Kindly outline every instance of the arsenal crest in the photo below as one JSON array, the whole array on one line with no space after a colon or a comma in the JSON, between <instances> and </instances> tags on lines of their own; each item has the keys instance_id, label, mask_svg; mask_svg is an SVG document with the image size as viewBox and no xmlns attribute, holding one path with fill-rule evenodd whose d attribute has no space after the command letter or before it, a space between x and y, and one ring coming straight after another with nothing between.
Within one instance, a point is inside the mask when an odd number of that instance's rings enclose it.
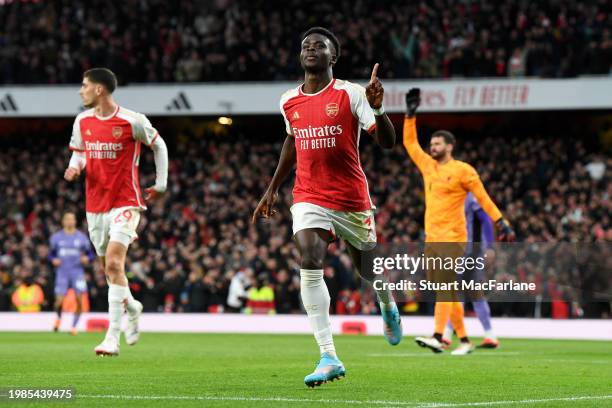
<instances>
[{"instance_id":1,"label":"arsenal crest","mask_svg":"<svg viewBox=\"0 0 612 408\"><path fill-rule=\"evenodd\" d=\"M113 137L117 138L117 139L121 137L123 132L121 127L120 126L116 126L112 128L112 133Z\"/></svg>"},{"instance_id":2,"label":"arsenal crest","mask_svg":"<svg viewBox=\"0 0 612 408\"><path fill-rule=\"evenodd\" d=\"M326 113L329 117L333 118L336 117L339 111L339 107L337 103L330 103L326 105Z\"/></svg>"}]
</instances>

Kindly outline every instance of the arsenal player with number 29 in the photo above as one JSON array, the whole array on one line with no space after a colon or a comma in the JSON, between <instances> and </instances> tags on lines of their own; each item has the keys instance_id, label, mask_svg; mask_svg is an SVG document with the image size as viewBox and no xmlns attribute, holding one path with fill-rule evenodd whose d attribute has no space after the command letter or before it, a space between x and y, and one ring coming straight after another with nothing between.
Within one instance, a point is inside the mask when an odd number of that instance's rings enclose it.
<instances>
[{"instance_id":1,"label":"arsenal player with number 29","mask_svg":"<svg viewBox=\"0 0 612 408\"><path fill-rule=\"evenodd\" d=\"M128 313L128 323L125 333L126 344L133 345L139 340L138 321L143 305L132 297L125 274L125 263L128 246L137 236L136 232L141 212L146 209L144 200L153 200L165 191L167 182L168 155L165 143L145 116L121 107L114 102L112 94L117 85L116 76L107 68L94 68L84 73L80 94L85 107L90 108L77 116L74 123L70 146L73 153L63 178L70 182L76 180L82 171L86 170L86 209L89 235L104 269L109 286L108 297L110 323L104 341L94 349L97 355L118 355L121 317L126 308ZM156 170L155 185L146 189L144 199L140 190L138 169L140 153L142 143L153 150Z\"/></svg>"},{"instance_id":2,"label":"arsenal player with number 29","mask_svg":"<svg viewBox=\"0 0 612 408\"><path fill-rule=\"evenodd\" d=\"M332 32L320 27L313 27L304 34L301 45L300 61L305 73L304 83L282 95L280 105L287 133L278 165L269 187L254 212L253 223L258 215L267 218L273 215L279 187L295 165L297 165L292 208L294 239L301 256L301 297L320 349L321 356L315 371L304 378L305 384L311 388L344 376L345 368L336 355L329 318L330 296L323 278L323 263L329 242L337 236L344 240L353 262L361 277L372 283L375 278L368 260L377 243L374 219L374 207L370 199L367 181L359 159L359 141L362 128L383 148L392 148L395 143L395 131L382 106L384 90L377 76L379 64L375 64L367 87L334 78L332 70L340 55L340 44ZM399 310L387 289L377 291L384 323L384 335L391 345L400 343L402 332Z\"/></svg>"}]
</instances>

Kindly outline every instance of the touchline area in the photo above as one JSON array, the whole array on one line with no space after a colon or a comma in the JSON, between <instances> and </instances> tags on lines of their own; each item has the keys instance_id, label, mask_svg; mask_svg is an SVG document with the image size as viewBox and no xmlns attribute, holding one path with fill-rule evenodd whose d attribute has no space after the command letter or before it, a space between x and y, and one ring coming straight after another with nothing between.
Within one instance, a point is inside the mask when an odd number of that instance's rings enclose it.
<instances>
[{"instance_id":1,"label":"touchline area","mask_svg":"<svg viewBox=\"0 0 612 408\"><path fill-rule=\"evenodd\" d=\"M272 315L208 314L179 314L143 313L140 322L140 331L145 332L203 333L250 333L273 334L310 334L311 330L308 320L305 315ZM497 335L502 338L524 338L594 340L612 340L612 326L608 320L584 319L565 319L495 318L495 326ZM0 313L0 331L19 331L42 332L51 331L56 314L48 312L26 314L14 312ZM383 333L382 321L379 316L347 315L331 315L332 330L334 334L379 335ZM403 316L403 335L414 336L427 334L431 329L431 316ZM78 331L98 330L108 323L107 313L86 313L79 323ZM482 329L477 319L469 317L466 320L467 329L477 337L482 335ZM69 331L70 319L64 319L60 330Z\"/></svg>"}]
</instances>

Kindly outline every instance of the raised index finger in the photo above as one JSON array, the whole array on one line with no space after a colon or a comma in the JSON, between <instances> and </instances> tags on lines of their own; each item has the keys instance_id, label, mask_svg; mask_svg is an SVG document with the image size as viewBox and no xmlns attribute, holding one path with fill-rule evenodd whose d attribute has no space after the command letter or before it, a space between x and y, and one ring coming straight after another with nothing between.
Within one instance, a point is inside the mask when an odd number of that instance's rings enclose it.
<instances>
[{"instance_id":1,"label":"raised index finger","mask_svg":"<svg viewBox=\"0 0 612 408\"><path fill-rule=\"evenodd\" d=\"M379 63L375 63L374 67L373 68L371 76L370 83L372 83L376 80L377 76L378 69L379 67Z\"/></svg>"}]
</instances>

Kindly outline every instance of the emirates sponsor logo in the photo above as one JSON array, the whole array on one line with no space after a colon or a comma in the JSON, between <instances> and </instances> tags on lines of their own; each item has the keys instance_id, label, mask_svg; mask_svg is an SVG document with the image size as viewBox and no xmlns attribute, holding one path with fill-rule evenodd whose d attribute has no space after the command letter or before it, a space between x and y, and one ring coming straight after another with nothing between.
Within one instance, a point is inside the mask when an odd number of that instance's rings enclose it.
<instances>
[{"instance_id":1,"label":"emirates sponsor logo","mask_svg":"<svg viewBox=\"0 0 612 408\"><path fill-rule=\"evenodd\" d=\"M342 125L332 125L334 126L324 125L326 126L316 127L308 126L308 128L299 128L295 127L293 128L294 136L299 139L300 138L308 138L327 137L332 136L339 135L343 133Z\"/></svg>"},{"instance_id":2,"label":"emirates sponsor logo","mask_svg":"<svg viewBox=\"0 0 612 408\"><path fill-rule=\"evenodd\" d=\"M308 128L301 128L293 127L293 133L296 139L296 145L300 151L309 150L336 148L336 136L341 135L343 131L342 125L334 125L332 126L327 125L323 126L317 127L308 126Z\"/></svg>"},{"instance_id":3,"label":"emirates sponsor logo","mask_svg":"<svg viewBox=\"0 0 612 408\"><path fill-rule=\"evenodd\" d=\"M326 105L325 109L326 113L329 117L333 118L337 116L339 111L339 105L336 103L330 103Z\"/></svg>"},{"instance_id":4,"label":"emirates sponsor logo","mask_svg":"<svg viewBox=\"0 0 612 408\"><path fill-rule=\"evenodd\" d=\"M86 140L85 145L88 156L91 159L117 159L117 152L122 151L123 149L123 143L110 143L95 141L97 142L87 142Z\"/></svg>"}]
</instances>

